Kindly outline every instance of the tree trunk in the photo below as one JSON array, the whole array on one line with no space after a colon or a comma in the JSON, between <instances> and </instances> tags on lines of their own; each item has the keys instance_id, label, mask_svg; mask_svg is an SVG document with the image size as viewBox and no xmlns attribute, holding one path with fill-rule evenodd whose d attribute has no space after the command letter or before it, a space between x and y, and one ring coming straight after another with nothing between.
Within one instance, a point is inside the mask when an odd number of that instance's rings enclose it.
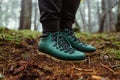
<instances>
[{"instance_id":1,"label":"tree trunk","mask_svg":"<svg viewBox=\"0 0 120 80\"><path fill-rule=\"evenodd\" d=\"M109 31L113 31L112 28L113 27L114 27L112 23L112 19L111 21L112 15L112 11L110 11L109 16ZM112 2L111 0L109 2L108 0L109 6L110 7L111 7L113 3Z\"/></svg>"},{"instance_id":2,"label":"tree trunk","mask_svg":"<svg viewBox=\"0 0 120 80\"><path fill-rule=\"evenodd\" d=\"M104 31L104 24L106 15L104 15L105 11L105 0L102 0L102 14L100 22L100 27L98 32L100 32L100 33Z\"/></svg>"},{"instance_id":3,"label":"tree trunk","mask_svg":"<svg viewBox=\"0 0 120 80\"><path fill-rule=\"evenodd\" d=\"M109 13L107 13L105 21L105 23L104 27L105 25L104 30L105 32L109 32L110 30L111 25L110 24L110 17L111 11L110 9ZM108 9L112 6L111 1L112 0L105 0L106 4L105 3L106 7L106 11L108 11Z\"/></svg>"},{"instance_id":4,"label":"tree trunk","mask_svg":"<svg viewBox=\"0 0 120 80\"><path fill-rule=\"evenodd\" d=\"M35 8L34 11L34 30L37 30L38 29L37 22L37 17L39 17L35 15L37 15L37 10L38 12L37 7L37 2L35 2L34 7Z\"/></svg>"},{"instance_id":5,"label":"tree trunk","mask_svg":"<svg viewBox=\"0 0 120 80\"><path fill-rule=\"evenodd\" d=\"M86 31L86 28L85 30L86 26L85 19L83 11L80 6L79 9L79 10L82 21L83 25L83 31Z\"/></svg>"},{"instance_id":6,"label":"tree trunk","mask_svg":"<svg viewBox=\"0 0 120 80\"><path fill-rule=\"evenodd\" d=\"M100 18L101 20L100 9L98 1L97 4L97 8L98 20L98 25L100 28L100 20L101 22Z\"/></svg>"},{"instance_id":7,"label":"tree trunk","mask_svg":"<svg viewBox=\"0 0 120 80\"><path fill-rule=\"evenodd\" d=\"M31 23L32 9L32 0L22 0L21 7L21 11L20 20L20 24L19 29L30 29L31 27Z\"/></svg>"},{"instance_id":8,"label":"tree trunk","mask_svg":"<svg viewBox=\"0 0 120 80\"><path fill-rule=\"evenodd\" d=\"M87 0L88 10L88 26L89 32L92 32L91 21L91 8L90 4L91 6L90 0Z\"/></svg>"},{"instance_id":9,"label":"tree trunk","mask_svg":"<svg viewBox=\"0 0 120 80\"><path fill-rule=\"evenodd\" d=\"M118 2L118 15L116 27L116 31L119 32L120 30L120 0Z\"/></svg>"},{"instance_id":10,"label":"tree trunk","mask_svg":"<svg viewBox=\"0 0 120 80\"><path fill-rule=\"evenodd\" d=\"M2 0L0 0L0 9L1 11L2 1Z\"/></svg>"}]
</instances>

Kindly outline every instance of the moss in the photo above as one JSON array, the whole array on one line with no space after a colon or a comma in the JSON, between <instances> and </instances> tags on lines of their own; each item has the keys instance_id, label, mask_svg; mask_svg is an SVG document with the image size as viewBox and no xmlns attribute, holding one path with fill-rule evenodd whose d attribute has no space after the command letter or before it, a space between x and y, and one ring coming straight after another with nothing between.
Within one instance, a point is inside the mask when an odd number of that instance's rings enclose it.
<instances>
[{"instance_id":1,"label":"moss","mask_svg":"<svg viewBox=\"0 0 120 80\"><path fill-rule=\"evenodd\" d=\"M120 61L120 51L119 49L116 53L117 55L117 59L119 59Z\"/></svg>"},{"instance_id":2,"label":"moss","mask_svg":"<svg viewBox=\"0 0 120 80\"><path fill-rule=\"evenodd\" d=\"M116 50L118 51L116 53L120 55L120 50Z\"/></svg>"},{"instance_id":3,"label":"moss","mask_svg":"<svg viewBox=\"0 0 120 80\"><path fill-rule=\"evenodd\" d=\"M117 54L118 58L120 58L120 50L118 50L120 46L120 40L119 36L120 37L119 33L108 33L96 34L84 33L80 33L78 32L74 34L82 41L85 42L90 42L90 43L95 40L95 42L94 42L97 48L98 46L99 48L99 42L101 45L105 44L106 46L104 50L104 53L107 54ZM4 40L11 41L15 42L16 44L20 44L19 43L22 39L27 38L32 39L30 38L35 39L42 33L36 31L24 30L16 30L18 31L8 29L6 28L0 28L0 40ZM108 42L111 43L107 45L103 42ZM2 44L1 41L0 44Z\"/></svg>"},{"instance_id":4,"label":"moss","mask_svg":"<svg viewBox=\"0 0 120 80\"><path fill-rule=\"evenodd\" d=\"M114 41L116 42L113 42L114 45L120 45L120 42Z\"/></svg>"},{"instance_id":5,"label":"moss","mask_svg":"<svg viewBox=\"0 0 120 80\"><path fill-rule=\"evenodd\" d=\"M11 41L14 40L17 42L19 42L21 39L26 38L37 38L40 34L40 32L28 30L12 30L5 28L0 28L0 39L5 40Z\"/></svg>"},{"instance_id":6,"label":"moss","mask_svg":"<svg viewBox=\"0 0 120 80\"><path fill-rule=\"evenodd\" d=\"M25 30L21 30L18 32L22 33L23 37L30 38L35 38L41 34L41 33L37 31Z\"/></svg>"},{"instance_id":7,"label":"moss","mask_svg":"<svg viewBox=\"0 0 120 80\"><path fill-rule=\"evenodd\" d=\"M120 49L119 51L120 47L120 38L118 37L120 37L119 33L106 33L96 34L82 33L75 33L78 38L80 38L81 41L86 42L90 42L95 40L95 44L97 44L98 46L95 47L99 47L99 44L101 45L105 45L105 48L103 52L105 53L103 54L106 54L115 55L113 56L117 55L117 58L120 58ZM106 42L109 42L107 45Z\"/></svg>"}]
</instances>

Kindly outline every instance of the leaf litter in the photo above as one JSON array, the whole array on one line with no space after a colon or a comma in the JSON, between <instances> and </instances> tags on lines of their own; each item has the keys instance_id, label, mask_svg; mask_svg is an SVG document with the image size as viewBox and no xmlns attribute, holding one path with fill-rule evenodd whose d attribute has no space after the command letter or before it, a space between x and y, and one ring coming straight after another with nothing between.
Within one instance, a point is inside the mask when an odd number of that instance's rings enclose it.
<instances>
[{"instance_id":1,"label":"leaf litter","mask_svg":"<svg viewBox=\"0 0 120 80\"><path fill-rule=\"evenodd\" d=\"M88 39L81 36L80 35L80 39L84 41L97 47L97 51L93 53L86 53L88 56L86 60L77 62L69 62L57 60L47 56L37 50L37 47L38 39L32 38L25 38L21 39L19 43L18 43L13 40L6 40L4 36L4 38L0 38L0 80L119 80L120 78L120 63L119 56L115 53L119 53L118 50L120 50L120 46L119 41L120 36L118 33L115 33L111 34L106 34L107 36L108 37L98 36L97 37L93 35L92 38ZM114 38L113 38L109 36L114 36ZM118 42L118 44L117 44L114 42Z\"/></svg>"}]
</instances>

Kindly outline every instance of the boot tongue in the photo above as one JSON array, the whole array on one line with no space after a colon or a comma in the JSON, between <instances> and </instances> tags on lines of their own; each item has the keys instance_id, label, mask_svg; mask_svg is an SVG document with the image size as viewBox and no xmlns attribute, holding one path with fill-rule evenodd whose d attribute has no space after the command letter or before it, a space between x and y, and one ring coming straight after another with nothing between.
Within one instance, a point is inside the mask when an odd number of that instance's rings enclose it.
<instances>
[{"instance_id":1,"label":"boot tongue","mask_svg":"<svg viewBox=\"0 0 120 80\"><path fill-rule=\"evenodd\" d=\"M40 38L44 38L49 36L49 34L61 35L60 34L60 32L45 32L47 33L43 33L40 37Z\"/></svg>"},{"instance_id":2,"label":"boot tongue","mask_svg":"<svg viewBox=\"0 0 120 80\"><path fill-rule=\"evenodd\" d=\"M40 38L44 38L48 36L50 34L43 34L40 36Z\"/></svg>"},{"instance_id":3,"label":"boot tongue","mask_svg":"<svg viewBox=\"0 0 120 80\"><path fill-rule=\"evenodd\" d=\"M57 42L56 43L56 46L60 49L65 50L63 51L68 52L73 53L74 51L71 46L67 39L63 36L61 32L55 32L53 35L53 41Z\"/></svg>"},{"instance_id":4,"label":"boot tongue","mask_svg":"<svg viewBox=\"0 0 120 80\"><path fill-rule=\"evenodd\" d=\"M69 29L64 29L63 32L65 32L71 35L75 34L74 33L73 30Z\"/></svg>"},{"instance_id":5,"label":"boot tongue","mask_svg":"<svg viewBox=\"0 0 120 80\"><path fill-rule=\"evenodd\" d=\"M69 29L64 29L64 32L70 36L72 37L73 41L77 43L77 44L81 44L86 46L86 44L85 43L80 41L79 39L75 37L74 31Z\"/></svg>"}]
</instances>

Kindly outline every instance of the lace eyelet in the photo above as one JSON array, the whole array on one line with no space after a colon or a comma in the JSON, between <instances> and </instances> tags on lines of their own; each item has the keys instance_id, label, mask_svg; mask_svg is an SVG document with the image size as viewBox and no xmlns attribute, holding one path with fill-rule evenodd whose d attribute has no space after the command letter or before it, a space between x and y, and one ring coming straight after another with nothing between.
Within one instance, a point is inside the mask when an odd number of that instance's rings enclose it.
<instances>
[{"instance_id":1,"label":"lace eyelet","mask_svg":"<svg viewBox=\"0 0 120 80\"><path fill-rule=\"evenodd\" d=\"M63 36L59 33L54 33L53 35L52 42L54 42L56 43L52 46L57 47L55 48L60 50L61 51L65 51L63 52L71 54L75 51L73 50L71 51L72 48L71 47L69 43L68 41L67 43L67 41L64 36Z\"/></svg>"},{"instance_id":2,"label":"lace eyelet","mask_svg":"<svg viewBox=\"0 0 120 80\"><path fill-rule=\"evenodd\" d=\"M73 54L73 52L70 52L70 54Z\"/></svg>"},{"instance_id":3,"label":"lace eyelet","mask_svg":"<svg viewBox=\"0 0 120 80\"><path fill-rule=\"evenodd\" d=\"M64 51L66 53L69 51Z\"/></svg>"},{"instance_id":4,"label":"lace eyelet","mask_svg":"<svg viewBox=\"0 0 120 80\"><path fill-rule=\"evenodd\" d=\"M60 49L60 51L63 51L63 49Z\"/></svg>"}]
</instances>

